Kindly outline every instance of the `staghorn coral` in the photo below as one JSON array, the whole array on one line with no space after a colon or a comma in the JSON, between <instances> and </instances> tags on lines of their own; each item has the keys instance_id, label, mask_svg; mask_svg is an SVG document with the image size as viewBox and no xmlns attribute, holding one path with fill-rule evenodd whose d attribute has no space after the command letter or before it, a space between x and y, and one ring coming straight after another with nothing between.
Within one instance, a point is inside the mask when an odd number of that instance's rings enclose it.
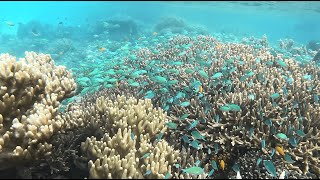
<instances>
[{"instance_id":1,"label":"staghorn coral","mask_svg":"<svg viewBox=\"0 0 320 180\"><path fill-rule=\"evenodd\" d=\"M271 179L273 178L267 171L262 162L261 161L258 165L257 163L257 159L260 158L266 159L270 159L271 158L267 155L263 154L262 150L251 148L253 149L249 149L244 152L239 152L235 155L237 155L236 161L240 164L240 172L242 179ZM317 179L309 173L306 175L300 174L296 171L292 170L290 170L284 167L285 162L283 162L280 160L275 160L275 165L277 170L277 174L279 175L284 171L286 172L285 177L287 179ZM236 173L233 171L230 172L230 177L236 177Z\"/></svg>"},{"instance_id":2,"label":"staghorn coral","mask_svg":"<svg viewBox=\"0 0 320 180\"><path fill-rule=\"evenodd\" d=\"M176 151L164 140L156 140L156 135L160 133L165 133L166 129L166 115L162 110L153 108L150 100L138 100L134 98L127 98L124 96L109 94L108 97L96 96L102 93L99 92L94 95L85 97L82 104L72 104L67 107L65 114L61 114L57 116L56 120L63 123L63 128L62 132L68 129L73 129L81 127L91 127L97 130L99 135L88 137L86 141L81 144L81 149L83 156L90 159L89 166L90 178L163 178L167 173L171 173L171 166L178 158L178 151ZM103 136L100 140L96 136Z\"/></svg>"},{"instance_id":3,"label":"staghorn coral","mask_svg":"<svg viewBox=\"0 0 320 180\"><path fill-rule=\"evenodd\" d=\"M284 50L288 51L292 50L294 43L295 42L291 39L283 39L285 40L280 39L279 42L279 47Z\"/></svg>"},{"instance_id":4,"label":"staghorn coral","mask_svg":"<svg viewBox=\"0 0 320 180\"><path fill-rule=\"evenodd\" d=\"M125 79L120 81L119 86L127 92L139 97L146 95L148 91L153 93L151 97L154 106L165 108L170 116L169 119L177 125L177 129L168 130L176 135L175 139L181 139L184 134L193 139L197 139L191 135L191 131L197 130L204 136L205 140L198 140L203 151L215 150L218 146L217 157L221 159L220 155L245 147L254 148L261 148L262 141L266 141L266 145L262 150L264 154L270 153L277 145L282 147L285 153L291 156L297 162L293 164L284 163L285 168L305 175L309 172L319 176L319 136L318 129L320 128L317 119L319 115L319 103L317 99L319 95L319 68L312 63L301 66L292 58L279 54L271 54L268 50L268 44L266 36L261 39L259 47L255 44L250 45L230 43L223 43L210 36L189 37L185 36L177 36L165 44L159 44L154 48L143 48L136 52L135 66L131 65L133 59L127 58L122 64L131 67L149 70L154 67L161 70L155 74L161 79L156 79L154 74L144 74L134 81L144 85L137 89L130 87L130 81ZM284 157L277 153L276 159L285 162ZM163 84L173 83L164 89L167 93L163 93ZM224 160L227 165L232 164L229 157ZM180 147L192 145L179 142ZM182 106L181 102L190 102L190 105ZM199 121L193 128L189 128L195 121ZM232 110L226 105L233 105L236 110ZM179 118L187 113L188 117L183 119ZM193 148L194 152L199 150ZM199 89L201 85L201 93Z\"/></svg>"},{"instance_id":5,"label":"staghorn coral","mask_svg":"<svg viewBox=\"0 0 320 180\"><path fill-rule=\"evenodd\" d=\"M14 160L19 160L35 158L39 157L44 154L49 152L52 146L45 141L51 137L53 133L61 127L59 122L53 121L61 101L65 98L72 96L76 86L74 79L71 78L71 73L61 66L55 66L53 61L49 55L41 54L37 54L33 52L26 52L26 56L17 61L15 57L5 54L0 54L0 84L1 88L0 95L0 140L1 162L10 158L10 164L15 164ZM7 168L7 166L0 168Z\"/></svg>"},{"instance_id":6,"label":"staghorn coral","mask_svg":"<svg viewBox=\"0 0 320 180\"><path fill-rule=\"evenodd\" d=\"M297 173L306 174L302 177L312 177L319 174L318 160L318 132L319 124L316 118L319 114L319 104L315 97L319 92L318 68L311 63L301 67L292 59L279 54L272 55L262 46L258 48L254 45L232 44L224 44L209 36L199 36L195 38L180 36L173 39L167 44L159 44L155 49L141 48L135 55L137 64L133 64L131 58L124 59L124 66L150 70L150 66L161 70L154 74L149 72L141 75L134 81L139 83L143 87L135 88L128 79L122 79L116 82L114 88L101 91L94 96L84 97L84 104L72 104L66 108L67 113L59 115L56 121L60 123L62 133L67 130L88 127L96 130L96 135L89 138L82 145L82 152L91 160L89 164L91 178L104 177L152 177L163 178L168 171L174 178L205 178L212 169L211 160L218 162L223 158L226 168L219 168L212 177L230 177L231 166L236 160L241 161L241 157L233 156L233 152L243 148L260 150L258 155L249 156L251 162L255 162L257 157L269 158L276 145L281 146L286 154L290 155L295 162L291 164L287 163L278 151L271 159L276 164L278 175L281 171L280 167L289 171L289 176L297 177ZM164 134L164 139L169 139L168 144L163 141L155 143L157 133L150 135L150 132L161 131L157 126L150 126L145 122L137 121L142 116L138 110L152 105L148 99L148 106L138 105L140 101L128 99L113 94L132 94L140 98L147 94L151 89L154 94L150 97L154 106L165 108L171 117L164 118L176 124L178 128L172 128ZM170 163L161 162L167 169L159 175L154 173L160 165L144 164L150 158L169 155L159 153L168 148L169 143L182 150L182 159L177 161L181 168L177 168ZM247 166L253 172L259 171L263 174L241 174L245 177L271 177L262 166L251 168L252 164L246 165L244 161L241 165L241 173ZM205 173L198 176L184 173L180 169L192 167L199 159ZM184 135L192 141L197 140L200 144L199 149L182 139ZM195 137L191 132L196 130L202 134L205 140ZM173 83L167 89L163 89L165 83ZM114 71L121 71L120 66L114 66ZM181 106L182 102L190 102L190 105ZM266 141L265 147L261 148L262 140ZM151 153L148 157L142 158L147 152ZM283 137L277 133L284 133L288 138ZM108 95L107 98L96 95L98 94ZM292 145L292 138L296 141L297 145ZM228 106L223 107L231 104L235 105L232 109ZM191 127L194 122L199 123ZM184 118L180 117L189 114ZM159 158L154 161L159 162Z\"/></svg>"},{"instance_id":7,"label":"staghorn coral","mask_svg":"<svg viewBox=\"0 0 320 180\"><path fill-rule=\"evenodd\" d=\"M215 143L219 143L223 151L230 151L237 146L261 147L261 140L266 140L267 146L263 149L264 153L270 152L273 147L278 144L282 145L287 153L294 157L294 159L305 165L299 167L292 165L285 164L288 168L305 174L309 171L319 175L318 158L319 145L317 140L319 137L317 130L319 127L317 119L319 110L319 106L313 96L318 95L319 79L319 72L316 66L312 63L303 68L299 67L297 63L292 59L284 59L280 53L275 57L264 49L257 50L249 46L236 44L224 44L221 52L217 47L213 47L213 51L216 55L207 55L212 59L217 59L207 70L209 76L213 75L217 72L223 72L224 78L208 80L196 74L202 83L204 97L199 95L192 98L188 107L184 107L177 105L173 105L172 120L178 124L178 130L181 134L190 133L191 130L186 131L187 127L196 119L201 120L196 129L201 132L206 137L206 141L200 141L204 147L213 148ZM287 134L289 138L297 138L302 135L297 134L298 129L304 131L306 135L300 138L297 146L293 148L287 140L283 140L276 136L279 132ZM225 104L234 104L239 105L239 111L225 111L220 109ZM182 122L178 117L184 114L189 114L191 115ZM272 99L271 95L279 93L279 98ZM268 118L272 122L272 126L265 124ZM227 71L235 67L235 69L232 74ZM225 72L221 71L224 67L228 70ZM254 100L250 99L250 94L254 96ZM194 46L200 42L192 42ZM313 78L308 78L311 73ZM187 74L185 79L190 79ZM191 83L185 82L186 86ZM184 98L181 102L189 99ZM229 83L224 83L229 79Z\"/></svg>"}]
</instances>

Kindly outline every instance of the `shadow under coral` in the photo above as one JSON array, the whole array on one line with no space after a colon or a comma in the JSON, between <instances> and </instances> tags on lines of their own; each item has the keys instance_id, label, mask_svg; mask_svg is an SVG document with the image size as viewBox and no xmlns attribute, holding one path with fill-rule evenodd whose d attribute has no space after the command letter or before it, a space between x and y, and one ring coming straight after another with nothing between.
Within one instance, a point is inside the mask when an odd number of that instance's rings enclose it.
<instances>
[{"instance_id":1,"label":"shadow under coral","mask_svg":"<svg viewBox=\"0 0 320 180\"><path fill-rule=\"evenodd\" d=\"M96 129L89 127L86 128L76 129L55 135L50 139L50 143L52 143L53 147L52 153L48 156L44 158L30 162L19 165L8 169L0 170L0 178L13 179L83 179L89 176L89 172L87 167L88 161L87 159L81 156L80 146L81 142L85 141L87 137L94 136L98 138L102 138L102 135L96 132Z\"/></svg>"}]
</instances>

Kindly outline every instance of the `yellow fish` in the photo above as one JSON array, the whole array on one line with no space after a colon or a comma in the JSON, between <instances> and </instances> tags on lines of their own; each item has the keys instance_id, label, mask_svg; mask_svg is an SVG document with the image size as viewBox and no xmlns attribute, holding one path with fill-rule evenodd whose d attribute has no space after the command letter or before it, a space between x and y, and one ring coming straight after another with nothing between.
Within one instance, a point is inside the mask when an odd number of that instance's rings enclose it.
<instances>
[{"instance_id":1,"label":"yellow fish","mask_svg":"<svg viewBox=\"0 0 320 180\"><path fill-rule=\"evenodd\" d=\"M222 49L222 45L221 44L217 44L216 46L218 50L221 50Z\"/></svg>"},{"instance_id":2,"label":"yellow fish","mask_svg":"<svg viewBox=\"0 0 320 180\"><path fill-rule=\"evenodd\" d=\"M276 146L275 148L277 152L283 156L285 155L283 148L279 146Z\"/></svg>"},{"instance_id":3,"label":"yellow fish","mask_svg":"<svg viewBox=\"0 0 320 180\"><path fill-rule=\"evenodd\" d=\"M102 52L106 51L106 48L102 47L98 49L100 50L98 51Z\"/></svg>"},{"instance_id":4,"label":"yellow fish","mask_svg":"<svg viewBox=\"0 0 320 180\"><path fill-rule=\"evenodd\" d=\"M224 160L220 160L220 165L222 169L223 171L225 167L225 163Z\"/></svg>"},{"instance_id":5,"label":"yellow fish","mask_svg":"<svg viewBox=\"0 0 320 180\"><path fill-rule=\"evenodd\" d=\"M202 93L203 91L203 90L202 86L199 86L199 92Z\"/></svg>"},{"instance_id":6,"label":"yellow fish","mask_svg":"<svg viewBox=\"0 0 320 180\"><path fill-rule=\"evenodd\" d=\"M153 32L153 34L155 37L158 33L157 32Z\"/></svg>"}]
</instances>

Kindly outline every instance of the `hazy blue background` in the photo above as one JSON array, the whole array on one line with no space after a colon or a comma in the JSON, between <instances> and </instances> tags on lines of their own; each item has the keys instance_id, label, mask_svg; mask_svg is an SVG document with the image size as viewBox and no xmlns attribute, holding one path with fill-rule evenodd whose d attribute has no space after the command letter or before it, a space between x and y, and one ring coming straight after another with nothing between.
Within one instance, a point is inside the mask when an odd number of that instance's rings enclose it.
<instances>
[{"instance_id":1,"label":"hazy blue background","mask_svg":"<svg viewBox=\"0 0 320 180\"><path fill-rule=\"evenodd\" d=\"M81 2L64 1L50 2L33 2L0 2L0 16L2 21L0 27L0 33L15 33L17 26L9 27L4 23L7 20L17 23L24 23L34 19L50 24L55 24L63 20L66 25L80 25L85 26L100 19L116 15L127 15L141 21L147 25L151 25L157 21L161 16L176 16L184 18L188 22L194 22L206 26L212 32L221 32L245 34L259 36L267 34L269 40L275 41L281 38L291 38L298 42L305 43L311 40L320 40L320 3L315 1L313 2L258 2L209 2L157 2L159 1L151 2L115 2L110 1L104 2L95 1Z\"/></svg>"}]
</instances>

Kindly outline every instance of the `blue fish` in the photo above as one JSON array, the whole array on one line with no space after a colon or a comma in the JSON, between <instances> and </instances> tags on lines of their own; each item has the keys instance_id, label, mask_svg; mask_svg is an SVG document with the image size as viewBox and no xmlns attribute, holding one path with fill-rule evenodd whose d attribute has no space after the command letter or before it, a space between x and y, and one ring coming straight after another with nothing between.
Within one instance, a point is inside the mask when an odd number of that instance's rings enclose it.
<instances>
[{"instance_id":1,"label":"blue fish","mask_svg":"<svg viewBox=\"0 0 320 180\"><path fill-rule=\"evenodd\" d=\"M291 124L290 123L288 130L288 135L291 136L293 135L293 128ZM290 139L289 140L290 142Z\"/></svg>"},{"instance_id":2,"label":"blue fish","mask_svg":"<svg viewBox=\"0 0 320 180\"><path fill-rule=\"evenodd\" d=\"M195 127L196 127L196 126L199 122L200 121L196 120L194 122L193 120L193 124L192 122L187 129L190 130Z\"/></svg>"},{"instance_id":3,"label":"blue fish","mask_svg":"<svg viewBox=\"0 0 320 180\"><path fill-rule=\"evenodd\" d=\"M251 138L253 136L254 132L254 128L252 126L249 130L249 137Z\"/></svg>"},{"instance_id":4,"label":"blue fish","mask_svg":"<svg viewBox=\"0 0 320 180\"><path fill-rule=\"evenodd\" d=\"M180 119L184 119L190 116L190 114L185 114L181 116Z\"/></svg>"},{"instance_id":5,"label":"blue fish","mask_svg":"<svg viewBox=\"0 0 320 180\"><path fill-rule=\"evenodd\" d=\"M150 91L147 91L145 96L143 97L147 99L153 99L151 98L155 97L155 95L153 91L152 90L148 90Z\"/></svg>"},{"instance_id":6,"label":"blue fish","mask_svg":"<svg viewBox=\"0 0 320 180\"><path fill-rule=\"evenodd\" d=\"M279 98L280 96L280 94L279 93L275 93L271 95L270 94L270 98L274 100L275 99Z\"/></svg>"},{"instance_id":7,"label":"blue fish","mask_svg":"<svg viewBox=\"0 0 320 180\"><path fill-rule=\"evenodd\" d=\"M187 136L188 135L183 135L182 137L183 141L187 143L191 143L191 142Z\"/></svg>"},{"instance_id":8,"label":"blue fish","mask_svg":"<svg viewBox=\"0 0 320 180\"><path fill-rule=\"evenodd\" d=\"M250 100L254 100L255 98L254 94L249 94L248 96Z\"/></svg>"},{"instance_id":9,"label":"blue fish","mask_svg":"<svg viewBox=\"0 0 320 180\"><path fill-rule=\"evenodd\" d=\"M293 108L299 108L299 106L298 102L294 101L293 102Z\"/></svg>"},{"instance_id":10,"label":"blue fish","mask_svg":"<svg viewBox=\"0 0 320 180\"><path fill-rule=\"evenodd\" d=\"M187 169L182 169L183 172L194 175L199 175L204 173L204 169L200 167L196 166L195 167L191 167Z\"/></svg>"},{"instance_id":11,"label":"blue fish","mask_svg":"<svg viewBox=\"0 0 320 180\"><path fill-rule=\"evenodd\" d=\"M272 122L270 118L269 118L265 120L264 123L269 126L272 126Z\"/></svg>"},{"instance_id":12,"label":"blue fish","mask_svg":"<svg viewBox=\"0 0 320 180\"><path fill-rule=\"evenodd\" d=\"M314 100L316 105L319 105L319 98L318 94L314 94Z\"/></svg>"},{"instance_id":13,"label":"blue fish","mask_svg":"<svg viewBox=\"0 0 320 180\"><path fill-rule=\"evenodd\" d=\"M275 149L273 148L271 151L270 157L271 156L272 157L275 153Z\"/></svg>"},{"instance_id":14,"label":"blue fish","mask_svg":"<svg viewBox=\"0 0 320 180\"><path fill-rule=\"evenodd\" d=\"M179 99L186 96L185 95L185 94L181 92L177 92L179 93L175 96L175 99Z\"/></svg>"},{"instance_id":15,"label":"blue fish","mask_svg":"<svg viewBox=\"0 0 320 180\"><path fill-rule=\"evenodd\" d=\"M277 107L277 104L274 100L272 103L273 107Z\"/></svg>"},{"instance_id":16,"label":"blue fish","mask_svg":"<svg viewBox=\"0 0 320 180\"><path fill-rule=\"evenodd\" d=\"M296 130L296 134L301 137L304 137L306 135L301 129L297 129L299 130Z\"/></svg>"},{"instance_id":17,"label":"blue fish","mask_svg":"<svg viewBox=\"0 0 320 180\"><path fill-rule=\"evenodd\" d=\"M147 170L145 174L146 175L147 175L151 174L151 170Z\"/></svg>"},{"instance_id":18,"label":"blue fish","mask_svg":"<svg viewBox=\"0 0 320 180\"><path fill-rule=\"evenodd\" d=\"M256 164L258 167L259 165L262 161L262 158L258 158Z\"/></svg>"},{"instance_id":19,"label":"blue fish","mask_svg":"<svg viewBox=\"0 0 320 180\"><path fill-rule=\"evenodd\" d=\"M276 133L276 129L273 125L270 130L271 134L275 134Z\"/></svg>"},{"instance_id":20,"label":"blue fish","mask_svg":"<svg viewBox=\"0 0 320 180\"><path fill-rule=\"evenodd\" d=\"M208 173L208 177L212 176L213 172L214 174L214 169L213 169Z\"/></svg>"},{"instance_id":21,"label":"blue fish","mask_svg":"<svg viewBox=\"0 0 320 180\"><path fill-rule=\"evenodd\" d=\"M186 101L184 103L183 101L180 105L180 106L185 107L189 106L190 104L190 102Z\"/></svg>"},{"instance_id":22,"label":"blue fish","mask_svg":"<svg viewBox=\"0 0 320 180\"><path fill-rule=\"evenodd\" d=\"M171 98L169 98L167 102L172 103L173 103L174 99L172 96Z\"/></svg>"},{"instance_id":23,"label":"blue fish","mask_svg":"<svg viewBox=\"0 0 320 180\"><path fill-rule=\"evenodd\" d=\"M217 163L213 160L212 159L211 164L213 168L213 169L218 170L218 168Z\"/></svg>"},{"instance_id":24,"label":"blue fish","mask_svg":"<svg viewBox=\"0 0 320 180\"><path fill-rule=\"evenodd\" d=\"M141 89L138 93L137 95L139 95L143 93L144 91L144 89Z\"/></svg>"},{"instance_id":25,"label":"blue fish","mask_svg":"<svg viewBox=\"0 0 320 180\"><path fill-rule=\"evenodd\" d=\"M165 179L169 179L170 175L170 174L171 173L167 172L164 178Z\"/></svg>"},{"instance_id":26,"label":"blue fish","mask_svg":"<svg viewBox=\"0 0 320 180\"><path fill-rule=\"evenodd\" d=\"M160 132L160 133L156 135L156 140L157 142L161 140L162 138L164 133Z\"/></svg>"},{"instance_id":27,"label":"blue fish","mask_svg":"<svg viewBox=\"0 0 320 180\"><path fill-rule=\"evenodd\" d=\"M180 164L177 163L173 165L177 168L180 168Z\"/></svg>"},{"instance_id":28,"label":"blue fish","mask_svg":"<svg viewBox=\"0 0 320 180\"><path fill-rule=\"evenodd\" d=\"M294 147L298 146L297 145L297 142L295 138L294 137L290 137L289 140L290 145Z\"/></svg>"},{"instance_id":29,"label":"blue fish","mask_svg":"<svg viewBox=\"0 0 320 180\"><path fill-rule=\"evenodd\" d=\"M296 161L292 160L291 156L287 153L285 153L285 157L284 157L287 163L291 164L295 162Z\"/></svg>"},{"instance_id":30,"label":"blue fish","mask_svg":"<svg viewBox=\"0 0 320 180\"><path fill-rule=\"evenodd\" d=\"M288 92L285 86L282 88L282 89L285 96L288 96Z\"/></svg>"},{"instance_id":31,"label":"blue fish","mask_svg":"<svg viewBox=\"0 0 320 180\"><path fill-rule=\"evenodd\" d=\"M200 147L199 143L195 140L193 140L190 144L193 148L198 149L200 149Z\"/></svg>"},{"instance_id":32,"label":"blue fish","mask_svg":"<svg viewBox=\"0 0 320 180\"><path fill-rule=\"evenodd\" d=\"M195 163L196 166L200 166L199 165L201 161L199 160L198 159Z\"/></svg>"},{"instance_id":33,"label":"blue fish","mask_svg":"<svg viewBox=\"0 0 320 180\"><path fill-rule=\"evenodd\" d=\"M263 164L267 170L273 177L277 177L277 173L276 168L272 162L273 161L268 160L264 160L263 163Z\"/></svg>"},{"instance_id":34,"label":"blue fish","mask_svg":"<svg viewBox=\"0 0 320 180\"><path fill-rule=\"evenodd\" d=\"M165 106L163 108L164 112L165 111L169 110L170 106L169 104L165 104Z\"/></svg>"},{"instance_id":35,"label":"blue fish","mask_svg":"<svg viewBox=\"0 0 320 180\"><path fill-rule=\"evenodd\" d=\"M308 74L307 74L303 76L303 78L309 81L312 79L312 76Z\"/></svg>"},{"instance_id":36,"label":"blue fish","mask_svg":"<svg viewBox=\"0 0 320 180\"><path fill-rule=\"evenodd\" d=\"M216 154L218 154L219 150L219 144L218 143L214 143L215 153Z\"/></svg>"},{"instance_id":37,"label":"blue fish","mask_svg":"<svg viewBox=\"0 0 320 180\"><path fill-rule=\"evenodd\" d=\"M216 123L219 123L219 120L220 118L218 114L217 113L215 117Z\"/></svg>"},{"instance_id":38,"label":"blue fish","mask_svg":"<svg viewBox=\"0 0 320 180\"><path fill-rule=\"evenodd\" d=\"M266 146L266 144L265 139L262 139L261 142L261 146L263 150Z\"/></svg>"},{"instance_id":39,"label":"blue fish","mask_svg":"<svg viewBox=\"0 0 320 180\"><path fill-rule=\"evenodd\" d=\"M143 159L144 159L150 156L151 153L147 153L145 154L140 158Z\"/></svg>"},{"instance_id":40,"label":"blue fish","mask_svg":"<svg viewBox=\"0 0 320 180\"><path fill-rule=\"evenodd\" d=\"M240 165L237 163L235 163L232 167L232 168L235 172L239 172L240 170Z\"/></svg>"}]
</instances>

